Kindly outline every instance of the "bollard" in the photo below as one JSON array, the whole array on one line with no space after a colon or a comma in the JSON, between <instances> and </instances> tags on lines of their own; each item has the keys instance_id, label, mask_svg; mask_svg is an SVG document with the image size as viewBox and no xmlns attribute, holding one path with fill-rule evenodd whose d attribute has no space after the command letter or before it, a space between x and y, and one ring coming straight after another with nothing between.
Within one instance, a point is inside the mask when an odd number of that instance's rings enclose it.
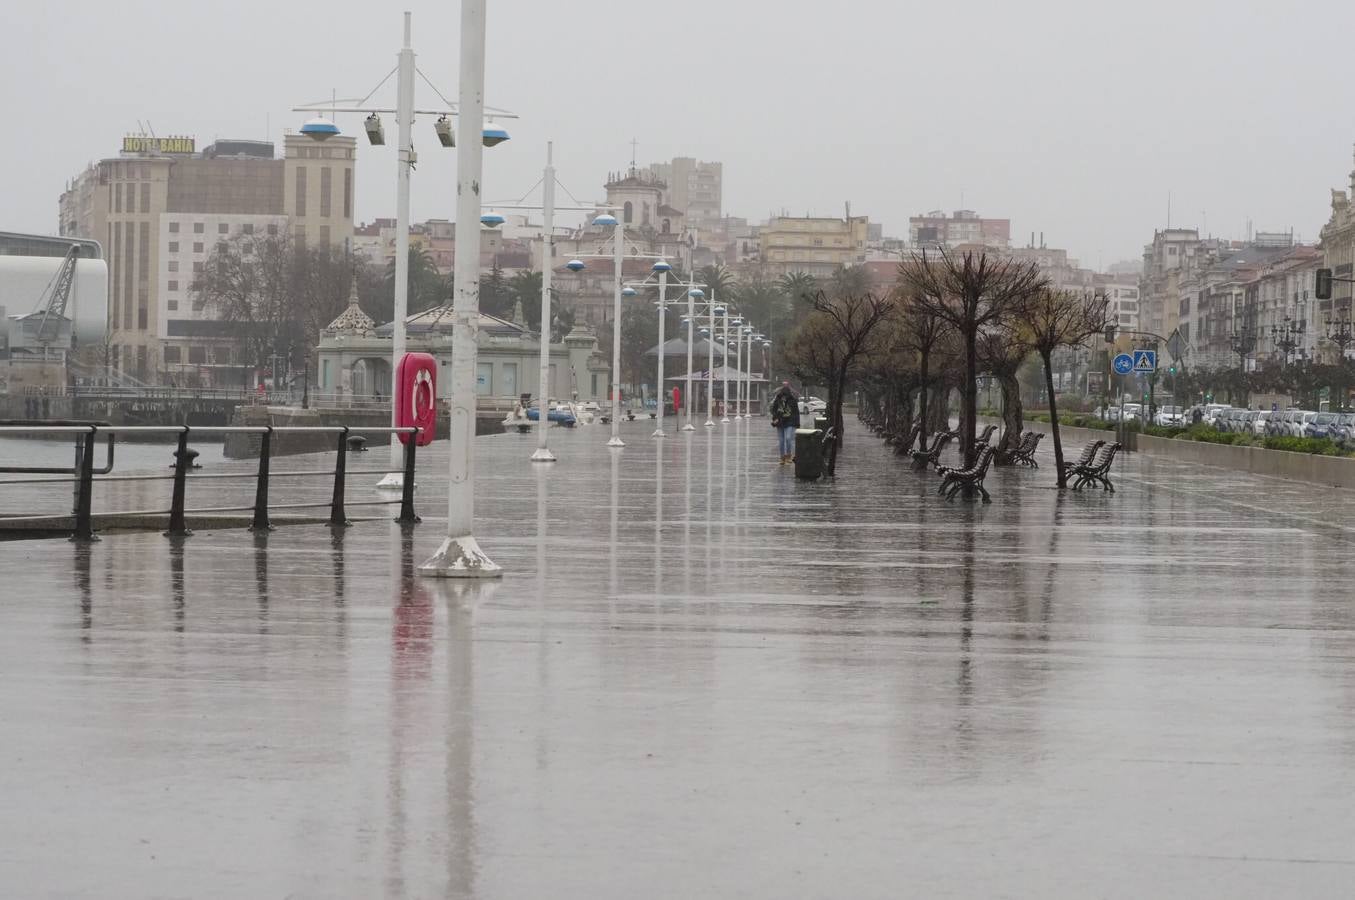
<instances>
[{"instance_id":1,"label":"bollard","mask_svg":"<svg viewBox=\"0 0 1355 900\"><path fill-rule=\"evenodd\" d=\"M273 531L268 514L268 502L272 427L270 424L261 436L260 455L256 485L256 494L253 511L253 520L250 531Z\"/></svg>"},{"instance_id":2,"label":"bollard","mask_svg":"<svg viewBox=\"0 0 1355 900\"><path fill-rule=\"evenodd\" d=\"M185 504L186 476L189 469L194 467L194 459L199 455L197 451L188 448L189 427L185 426L179 435L177 448L174 453L175 457L173 491L168 530L165 532L166 536L189 536L192 532L186 527L184 508Z\"/></svg>"},{"instance_id":3,"label":"bollard","mask_svg":"<svg viewBox=\"0 0 1355 900\"><path fill-rule=\"evenodd\" d=\"M84 436L84 448L80 461L79 478L75 508L75 530L71 539L81 541L94 541L99 539L92 532L92 491L94 467L93 461L96 438L96 429L91 429L90 433Z\"/></svg>"},{"instance_id":4,"label":"bollard","mask_svg":"<svg viewBox=\"0 0 1355 900\"><path fill-rule=\"evenodd\" d=\"M350 524L346 518L344 506L345 502L346 462L349 429L345 425L339 434L337 445L337 451L331 507L330 526L346 527Z\"/></svg>"},{"instance_id":5,"label":"bollard","mask_svg":"<svg viewBox=\"0 0 1355 900\"><path fill-rule=\"evenodd\" d=\"M402 483L402 492L400 513L396 521L403 524L414 524L422 521L415 513L413 504L415 484L415 457L417 442L417 433L409 435L410 439L404 446L404 469Z\"/></svg>"},{"instance_id":6,"label":"bollard","mask_svg":"<svg viewBox=\"0 0 1355 900\"><path fill-rule=\"evenodd\" d=\"M354 453L367 452L366 444L367 440L364 436L359 435L355 435L347 439L348 452Z\"/></svg>"}]
</instances>

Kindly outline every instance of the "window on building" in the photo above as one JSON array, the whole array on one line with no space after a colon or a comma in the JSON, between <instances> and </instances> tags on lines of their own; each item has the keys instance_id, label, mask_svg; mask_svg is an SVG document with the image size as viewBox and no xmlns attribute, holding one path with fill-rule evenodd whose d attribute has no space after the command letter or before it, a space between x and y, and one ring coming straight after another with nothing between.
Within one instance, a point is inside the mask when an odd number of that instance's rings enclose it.
<instances>
[{"instance_id":1,"label":"window on building","mask_svg":"<svg viewBox=\"0 0 1355 900\"><path fill-rule=\"evenodd\" d=\"M347 220L352 218L352 194L353 190L352 167L344 168L344 182L343 189L344 193L343 204L343 217Z\"/></svg>"},{"instance_id":2,"label":"window on building","mask_svg":"<svg viewBox=\"0 0 1355 900\"><path fill-rule=\"evenodd\" d=\"M199 297L194 297L191 304L192 311L197 312L202 312L205 307L205 302Z\"/></svg>"},{"instance_id":3,"label":"window on building","mask_svg":"<svg viewBox=\"0 0 1355 900\"><path fill-rule=\"evenodd\" d=\"M667 218L662 220L661 227L661 233L666 234L671 233L671 220Z\"/></svg>"},{"instance_id":4,"label":"window on building","mask_svg":"<svg viewBox=\"0 0 1355 900\"><path fill-rule=\"evenodd\" d=\"M169 261L167 267L169 272L175 273L179 271L179 261Z\"/></svg>"},{"instance_id":5,"label":"window on building","mask_svg":"<svg viewBox=\"0 0 1355 900\"><path fill-rule=\"evenodd\" d=\"M230 365L232 362L232 352L230 347L218 347L214 349L213 358L215 363L223 365Z\"/></svg>"},{"instance_id":6,"label":"window on building","mask_svg":"<svg viewBox=\"0 0 1355 900\"><path fill-rule=\"evenodd\" d=\"M193 253L204 253L204 242L193 242Z\"/></svg>"},{"instance_id":7,"label":"window on building","mask_svg":"<svg viewBox=\"0 0 1355 900\"><path fill-rule=\"evenodd\" d=\"M170 311L178 311L178 299L168 299L167 302L167 309Z\"/></svg>"},{"instance_id":8,"label":"window on building","mask_svg":"<svg viewBox=\"0 0 1355 900\"><path fill-rule=\"evenodd\" d=\"M137 315L138 329L145 331L148 327L148 311L145 307L138 308Z\"/></svg>"},{"instance_id":9,"label":"window on building","mask_svg":"<svg viewBox=\"0 0 1355 900\"><path fill-rule=\"evenodd\" d=\"M623 208L623 221L626 225L632 222L633 212L633 204L629 201L625 201Z\"/></svg>"},{"instance_id":10,"label":"window on building","mask_svg":"<svg viewBox=\"0 0 1355 900\"><path fill-rule=\"evenodd\" d=\"M1168 255L1177 255L1177 249L1174 245L1168 248Z\"/></svg>"},{"instance_id":11,"label":"window on building","mask_svg":"<svg viewBox=\"0 0 1355 900\"><path fill-rule=\"evenodd\" d=\"M328 246L330 242L330 226L326 225L321 225L319 229L320 234L319 234L321 246Z\"/></svg>"},{"instance_id":12,"label":"window on building","mask_svg":"<svg viewBox=\"0 0 1355 900\"><path fill-rule=\"evenodd\" d=\"M204 266L203 262L199 261L195 261L193 264L193 272L198 275L204 271Z\"/></svg>"},{"instance_id":13,"label":"window on building","mask_svg":"<svg viewBox=\"0 0 1355 900\"><path fill-rule=\"evenodd\" d=\"M190 346L188 352L188 360L190 364L198 365L202 365L206 363L206 348L202 346Z\"/></svg>"},{"instance_id":14,"label":"window on building","mask_svg":"<svg viewBox=\"0 0 1355 900\"><path fill-rule=\"evenodd\" d=\"M150 184L147 182L143 182L140 187L140 212L144 214L150 212Z\"/></svg>"},{"instance_id":15,"label":"window on building","mask_svg":"<svg viewBox=\"0 0 1355 900\"><path fill-rule=\"evenodd\" d=\"M173 253L179 253L179 241L172 241L168 243L168 252Z\"/></svg>"},{"instance_id":16,"label":"window on building","mask_svg":"<svg viewBox=\"0 0 1355 900\"><path fill-rule=\"evenodd\" d=\"M179 233L179 222L169 222L168 229L169 233L175 234Z\"/></svg>"},{"instance_id":17,"label":"window on building","mask_svg":"<svg viewBox=\"0 0 1355 900\"><path fill-rule=\"evenodd\" d=\"M301 217L306 217L307 170L304 166L298 168L296 172L295 197L294 204L294 215Z\"/></svg>"},{"instance_id":18,"label":"window on building","mask_svg":"<svg viewBox=\"0 0 1355 900\"><path fill-rule=\"evenodd\" d=\"M179 364L181 361L181 351L179 347L175 346L165 346L163 350L164 360L167 364Z\"/></svg>"},{"instance_id":19,"label":"window on building","mask_svg":"<svg viewBox=\"0 0 1355 900\"><path fill-rule=\"evenodd\" d=\"M242 225L242 229L243 234L248 235L252 235L254 232L254 227L252 223L247 223Z\"/></svg>"},{"instance_id":20,"label":"window on building","mask_svg":"<svg viewBox=\"0 0 1355 900\"><path fill-rule=\"evenodd\" d=\"M229 228L228 223L219 223L217 230L218 234L228 234Z\"/></svg>"},{"instance_id":21,"label":"window on building","mask_svg":"<svg viewBox=\"0 0 1355 900\"><path fill-rule=\"evenodd\" d=\"M814 238L813 241L813 246L819 247L823 246L823 240L820 238Z\"/></svg>"},{"instance_id":22,"label":"window on building","mask_svg":"<svg viewBox=\"0 0 1355 900\"><path fill-rule=\"evenodd\" d=\"M332 168L327 166L321 168L320 177L320 215L323 217L330 217L332 212L331 204L332 182Z\"/></svg>"},{"instance_id":23,"label":"window on building","mask_svg":"<svg viewBox=\"0 0 1355 900\"><path fill-rule=\"evenodd\" d=\"M196 234L200 234L204 233L204 223L200 222L195 222L193 225L193 232Z\"/></svg>"},{"instance_id":24,"label":"window on building","mask_svg":"<svg viewBox=\"0 0 1355 900\"><path fill-rule=\"evenodd\" d=\"M114 213L122 213L122 184L119 182L114 185Z\"/></svg>"},{"instance_id":25,"label":"window on building","mask_svg":"<svg viewBox=\"0 0 1355 900\"><path fill-rule=\"evenodd\" d=\"M167 284L168 291L178 291L179 287L179 283L178 280L170 279Z\"/></svg>"},{"instance_id":26,"label":"window on building","mask_svg":"<svg viewBox=\"0 0 1355 900\"><path fill-rule=\"evenodd\" d=\"M277 224L269 224L266 229L269 236L275 236L277 233Z\"/></svg>"}]
</instances>

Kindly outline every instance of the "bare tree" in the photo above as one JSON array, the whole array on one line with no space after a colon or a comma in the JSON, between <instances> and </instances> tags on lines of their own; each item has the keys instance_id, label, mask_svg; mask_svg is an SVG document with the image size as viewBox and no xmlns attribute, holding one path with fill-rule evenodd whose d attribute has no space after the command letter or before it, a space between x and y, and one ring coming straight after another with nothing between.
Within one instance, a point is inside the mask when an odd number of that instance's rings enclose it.
<instances>
[{"instance_id":1,"label":"bare tree","mask_svg":"<svg viewBox=\"0 0 1355 900\"><path fill-rule=\"evenodd\" d=\"M996 446L999 452L994 460L1000 463L1008 462L1005 453L1016 448L1020 443L1023 425L1023 411L1017 373L1032 351L1031 345L1022 333L1013 329L990 329L980 334L978 343L980 364L999 383L1003 404L1003 433Z\"/></svg>"},{"instance_id":2,"label":"bare tree","mask_svg":"<svg viewBox=\"0 0 1355 900\"><path fill-rule=\"evenodd\" d=\"M1021 330L1029 334L1030 345L1040 356L1044 371L1059 488L1066 487L1066 482L1051 361L1053 351L1062 346L1074 346L1105 329L1108 300L1104 294L1079 294L1046 288L1035 293L1027 302L1021 316Z\"/></svg>"},{"instance_id":3,"label":"bare tree","mask_svg":"<svg viewBox=\"0 0 1355 900\"><path fill-rule=\"evenodd\" d=\"M792 337L787 352L787 359L797 372L823 382L828 388L828 416L840 442L844 425L843 406L847 383L853 372L853 368L871 348L871 342L878 326L894 313L895 305L891 298L868 293L840 296L830 299L820 291L814 300L813 311Z\"/></svg>"},{"instance_id":4,"label":"bare tree","mask_svg":"<svg viewBox=\"0 0 1355 900\"><path fill-rule=\"evenodd\" d=\"M900 318L899 339L904 347L916 356L917 382L919 389L919 417L925 424L928 420L928 392L935 380L931 365L934 354L950 329L948 324L916 300L916 295L910 292L900 265L900 285L896 290ZM927 430L924 423L919 445L921 449L926 450Z\"/></svg>"},{"instance_id":5,"label":"bare tree","mask_svg":"<svg viewBox=\"0 0 1355 900\"><path fill-rule=\"evenodd\" d=\"M956 256L942 248L931 256L925 250L902 267L902 279L918 307L951 326L962 341L965 371L961 384L961 417L960 430L961 452L967 463L972 462L977 414L977 392L978 342L980 333L995 328L1016 313L1028 298L1047 284L1036 263L972 251Z\"/></svg>"}]
</instances>

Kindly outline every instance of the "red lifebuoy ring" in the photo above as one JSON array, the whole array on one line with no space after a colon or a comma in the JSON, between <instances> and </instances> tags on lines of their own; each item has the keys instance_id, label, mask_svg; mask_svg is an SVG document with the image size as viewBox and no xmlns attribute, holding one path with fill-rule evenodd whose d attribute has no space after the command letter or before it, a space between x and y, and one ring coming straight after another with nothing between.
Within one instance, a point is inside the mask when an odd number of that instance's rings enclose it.
<instances>
[{"instance_id":1,"label":"red lifebuoy ring","mask_svg":"<svg viewBox=\"0 0 1355 900\"><path fill-rule=\"evenodd\" d=\"M411 352L404 355L397 366L396 379L396 419L398 427L417 427L421 429L417 436L417 446L425 446L434 440L436 428L436 395L437 363L434 357L426 353ZM400 434L401 443L409 444L410 434Z\"/></svg>"}]
</instances>

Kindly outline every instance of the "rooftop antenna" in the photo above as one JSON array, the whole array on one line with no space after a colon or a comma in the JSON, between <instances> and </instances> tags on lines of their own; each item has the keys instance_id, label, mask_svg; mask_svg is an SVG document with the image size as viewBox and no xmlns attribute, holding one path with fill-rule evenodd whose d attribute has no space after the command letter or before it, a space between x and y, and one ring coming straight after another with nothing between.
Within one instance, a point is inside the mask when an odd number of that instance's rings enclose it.
<instances>
[{"instance_id":1,"label":"rooftop antenna","mask_svg":"<svg viewBox=\"0 0 1355 900\"><path fill-rule=\"evenodd\" d=\"M637 170L637 155L638 139L633 138L631 142L632 150L631 168L633 171Z\"/></svg>"}]
</instances>

